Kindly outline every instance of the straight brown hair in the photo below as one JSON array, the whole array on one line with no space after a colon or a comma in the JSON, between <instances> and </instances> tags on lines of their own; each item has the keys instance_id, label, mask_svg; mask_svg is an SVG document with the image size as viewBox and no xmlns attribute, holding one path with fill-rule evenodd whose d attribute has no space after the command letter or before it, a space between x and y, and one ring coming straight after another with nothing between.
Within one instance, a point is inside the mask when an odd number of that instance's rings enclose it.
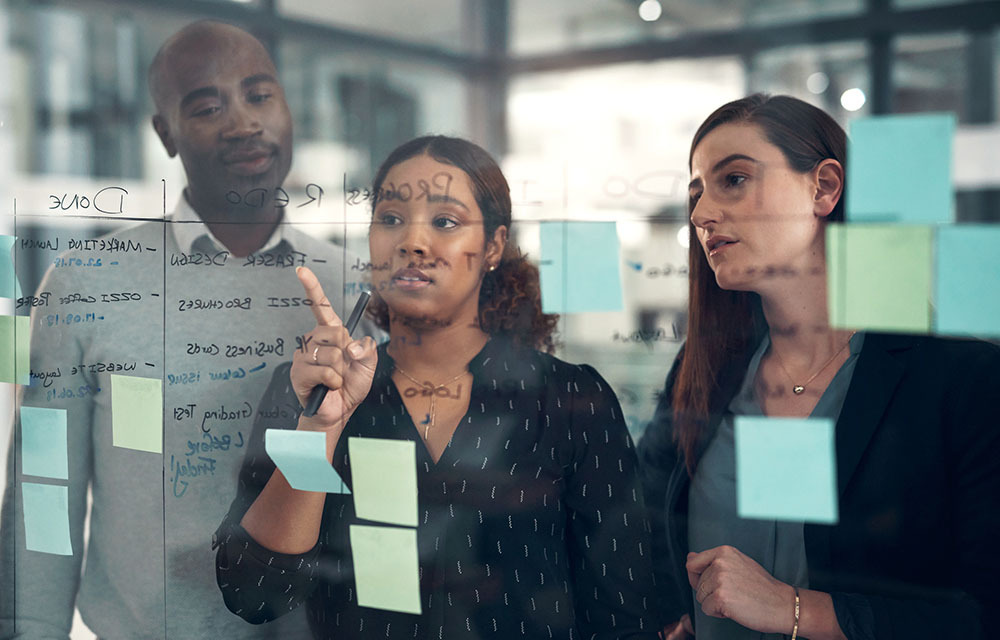
<instances>
[{"instance_id":1,"label":"straight brown hair","mask_svg":"<svg viewBox=\"0 0 1000 640\"><path fill-rule=\"evenodd\" d=\"M728 291L720 288L697 237L694 225L689 221L689 307L688 332L681 363L673 390L674 438L689 473L694 474L700 444L712 411L720 377L728 364L745 353L767 330L759 296L754 292ZM757 126L769 142L779 148L793 170L803 173L811 171L823 160L836 159L846 168L846 134L833 118L820 109L794 97L754 94L721 106L702 123L693 138L689 155L689 171L694 150L711 131L724 124L747 124ZM843 221L844 194L826 220ZM689 200L689 217L693 212L694 202Z\"/></svg>"}]
</instances>

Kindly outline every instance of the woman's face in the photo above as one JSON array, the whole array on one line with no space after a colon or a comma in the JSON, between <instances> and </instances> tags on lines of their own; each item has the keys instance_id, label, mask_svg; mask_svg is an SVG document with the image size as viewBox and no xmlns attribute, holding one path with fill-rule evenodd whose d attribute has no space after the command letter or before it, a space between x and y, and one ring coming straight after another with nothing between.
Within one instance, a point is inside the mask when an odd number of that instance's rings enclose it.
<instances>
[{"instance_id":1,"label":"woman's face","mask_svg":"<svg viewBox=\"0 0 1000 640\"><path fill-rule=\"evenodd\" d=\"M792 276L815 272L824 258L822 218L832 210L820 189L820 170L800 174L791 168L780 149L768 141L757 126L746 124L724 124L711 131L694 149L689 196L694 204L691 217L699 241L720 287L724 289L765 292ZM834 161L824 161L823 167L840 166Z\"/></svg>"},{"instance_id":2,"label":"woman's face","mask_svg":"<svg viewBox=\"0 0 1000 640\"><path fill-rule=\"evenodd\" d=\"M475 199L471 181L463 170L421 154L397 164L386 175L376 202L369 236L373 286L387 304L391 322L400 320L413 327L429 329L453 325L456 321L475 322L478 317L478 301L483 272L499 263L506 237L506 227L498 228L488 244L485 240L482 213Z\"/></svg>"}]
</instances>

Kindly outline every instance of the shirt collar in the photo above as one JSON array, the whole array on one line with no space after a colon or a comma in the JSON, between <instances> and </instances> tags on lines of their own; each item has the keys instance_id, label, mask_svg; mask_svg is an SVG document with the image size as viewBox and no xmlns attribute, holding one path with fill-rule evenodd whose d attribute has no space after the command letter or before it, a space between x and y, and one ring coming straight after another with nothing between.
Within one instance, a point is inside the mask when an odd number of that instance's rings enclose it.
<instances>
[{"instance_id":1,"label":"shirt collar","mask_svg":"<svg viewBox=\"0 0 1000 640\"><path fill-rule=\"evenodd\" d=\"M470 360L468 367L469 371L475 376L479 376L483 374L502 370L503 365L501 359L504 354L510 352L514 347L510 341L500 336L490 336L483 348ZM389 342L388 341L378 346L378 362L376 366L376 376L390 376L394 368L394 361L387 351Z\"/></svg>"},{"instance_id":2,"label":"shirt collar","mask_svg":"<svg viewBox=\"0 0 1000 640\"><path fill-rule=\"evenodd\" d=\"M174 236L178 246L183 253L193 253L197 246L207 247L214 251L227 251L226 247L219 241L190 205L183 192L169 219ZM290 242L284 225L280 221L275 230L261 249L254 253L260 253L272 250L279 246L282 242Z\"/></svg>"}]
</instances>

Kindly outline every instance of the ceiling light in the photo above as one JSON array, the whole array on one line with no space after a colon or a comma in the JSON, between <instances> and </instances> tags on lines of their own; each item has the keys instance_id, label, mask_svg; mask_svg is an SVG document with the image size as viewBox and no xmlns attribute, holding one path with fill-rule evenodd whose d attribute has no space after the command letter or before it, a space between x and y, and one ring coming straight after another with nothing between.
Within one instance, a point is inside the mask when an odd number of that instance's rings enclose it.
<instances>
[{"instance_id":1,"label":"ceiling light","mask_svg":"<svg viewBox=\"0 0 1000 640\"><path fill-rule=\"evenodd\" d=\"M857 111L863 107L866 101L865 93L860 88L851 88L843 92L840 99L841 104L843 108L849 111Z\"/></svg>"},{"instance_id":2,"label":"ceiling light","mask_svg":"<svg viewBox=\"0 0 1000 640\"><path fill-rule=\"evenodd\" d=\"M647 22L653 22L660 18L662 11L662 6L658 0L643 0L638 8L638 12L641 19Z\"/></svg>"}]
</instances>

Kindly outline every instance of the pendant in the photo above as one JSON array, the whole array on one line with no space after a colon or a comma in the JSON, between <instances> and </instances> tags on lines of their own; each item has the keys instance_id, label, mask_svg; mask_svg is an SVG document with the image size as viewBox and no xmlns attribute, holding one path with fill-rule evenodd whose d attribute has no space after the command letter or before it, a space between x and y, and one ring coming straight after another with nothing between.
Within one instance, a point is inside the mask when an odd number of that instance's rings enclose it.
<instances>
[{"instance_id":1,"label":"pendant","mask_svg":"<svg viewBox=\"0 0 1000 640\"><path fill-rule=\"evenodd\" d=\"M796 395L800 395L804 392L805 388L804 386L800 385L796 385L794 386L793 387L793 393Z\"/></svg>"}]
</instances>

